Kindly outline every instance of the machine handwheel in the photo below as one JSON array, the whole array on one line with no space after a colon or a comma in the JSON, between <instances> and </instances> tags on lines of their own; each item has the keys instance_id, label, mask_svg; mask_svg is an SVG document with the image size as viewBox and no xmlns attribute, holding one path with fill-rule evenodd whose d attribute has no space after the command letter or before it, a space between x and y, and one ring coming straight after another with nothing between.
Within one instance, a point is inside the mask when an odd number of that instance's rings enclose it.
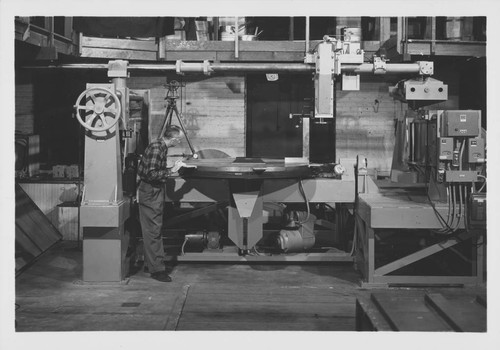
<instances>
[{"instance_id":1,"label":"machine handwheel","mask_svg":"<svg viewBox=\"0 0 500 350\"><path fill-rule=\"evenodd\" d=\"M118 121L121 115L121 104L118 96L107 88L97 87L90 88L81 93L76 102L75 106L76 112L76 116L80 124L89 131L105 131L113 127Z\"/></svg>"}]
</instances>

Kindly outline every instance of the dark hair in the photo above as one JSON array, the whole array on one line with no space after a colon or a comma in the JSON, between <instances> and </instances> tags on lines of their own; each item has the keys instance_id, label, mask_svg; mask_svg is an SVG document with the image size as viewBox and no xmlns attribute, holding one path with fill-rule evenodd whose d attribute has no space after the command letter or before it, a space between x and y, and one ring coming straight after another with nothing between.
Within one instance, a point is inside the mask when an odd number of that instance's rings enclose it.
<instances>
[{"instance_id":1,"label":"dark hair","mask_svg":"<svg viewBox=\"0 0 500 350\"><path fill-rule=\"evenodd\" d=\"M170 139L180 134L181 134L182 131L180 127L176 125L171 125L167 126L163 135L165 138Z\"/></svg>"}]
</instances>

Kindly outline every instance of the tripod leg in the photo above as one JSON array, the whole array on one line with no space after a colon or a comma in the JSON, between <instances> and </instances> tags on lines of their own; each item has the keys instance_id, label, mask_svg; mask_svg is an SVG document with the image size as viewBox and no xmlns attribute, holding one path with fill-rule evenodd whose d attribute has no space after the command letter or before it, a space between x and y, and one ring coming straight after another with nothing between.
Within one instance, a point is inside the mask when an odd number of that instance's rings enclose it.
<instances>
[{"instance_id":1,"label":"tripod leg","mask_svg":"<svg viewBox=\"0 0 500 350\"><path fill-rule=\"evenodd\" d=\"M171 125L173 110L173 108L171 104L169 103L165 114L165 118L160 134L158 135L159 137L164 134L165 131L167 127Z\"/></svg>"},{"instance_id":2,"label":"tripod leg","mask_svg":"<svg viewBox=\"0 0 500 350\"><path fill-rule=\"evenodd\" d=\"M184 124L179 116L178 111L176 105L175 106L174 104L173 109L179 122L180 126L183 131L187 142L193 156L195 155L195 151L190 141L185 128L184 125Z\"/></svg>"}]
</instances>

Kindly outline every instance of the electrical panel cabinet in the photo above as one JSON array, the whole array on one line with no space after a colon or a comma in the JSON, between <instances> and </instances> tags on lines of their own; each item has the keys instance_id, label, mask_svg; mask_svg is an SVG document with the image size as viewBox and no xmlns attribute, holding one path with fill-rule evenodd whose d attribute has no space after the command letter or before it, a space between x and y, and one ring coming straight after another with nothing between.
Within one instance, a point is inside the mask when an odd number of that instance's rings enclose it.
<instances>
[{"instance_id":1,"label":"electrical panel cabinet","mask_svg":"<svg viewBox=\"0 0 500 350\"><path fill-rule=\"evenodd\" d=\"M472 221L485 222L486 220L486 195L483 193L476 193L471 195L471 213L470 211L471 219Z\"/></svg>"},{"instance_id":2,"label":"electrical panel cabinet","mask_svg":"<svg viewBox=\"0 0 500 350\"><path fill-rule=\"evenodd\" d=\"M445 137L454 137L458 136L469 137L474 137L479 136L480 132L480 111L472 110L457 110L453 111L446 111L443 113L441 125L441 135Z\"/></svg>"},{"instance_id":3,"label":"electrical panel cabinet","mask_svg":"<svg viewBox=\"0 0 500 350\"><path fill-rule=\"evenodd\" d=\"M485 144L484 139L478 138L472 138L468 140L468 162L471 163L484 163L485 161Z\"/></svg>"},{"instance_id":4,"label":"electrical panel cabinet","mask_svg":"<svg viewBox=\"0 0 500 350\"><path fill-rule=\"evenodd\" d=\"M439 139L438 146L438 159L442 161L445 160L452 160L453 158L453 138L443 137Z\"/></svg>"}]
</instances>

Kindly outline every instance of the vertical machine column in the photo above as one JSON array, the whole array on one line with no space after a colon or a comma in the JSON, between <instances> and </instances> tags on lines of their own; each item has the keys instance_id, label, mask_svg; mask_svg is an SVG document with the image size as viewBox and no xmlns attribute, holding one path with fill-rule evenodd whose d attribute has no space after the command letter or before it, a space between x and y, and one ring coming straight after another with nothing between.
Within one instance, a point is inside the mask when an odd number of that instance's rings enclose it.
<instances>
[{"instance_id":1,"label":"vertical machine column","mask_svg":"<svg viewBox=\"0 0 500 350\"><path fill-rule=\"evenodd\" d=\"M120 126L126 127L127 104L128 91L126 87L127 69L127 61L112 61L109 65L108 76L113 79L113 84L87 84L87 89L80 95L75 106L78 120L85 128L84 188L82 198L80 223L83 233L83 281L90 282L120 282L128 272L128 265L126 261L126 255L129 237L124 228L124 222L129 217L130 207L130 199L123 196L122 183L122 152L120 142Z\"/></svg>"}]
</instances>

